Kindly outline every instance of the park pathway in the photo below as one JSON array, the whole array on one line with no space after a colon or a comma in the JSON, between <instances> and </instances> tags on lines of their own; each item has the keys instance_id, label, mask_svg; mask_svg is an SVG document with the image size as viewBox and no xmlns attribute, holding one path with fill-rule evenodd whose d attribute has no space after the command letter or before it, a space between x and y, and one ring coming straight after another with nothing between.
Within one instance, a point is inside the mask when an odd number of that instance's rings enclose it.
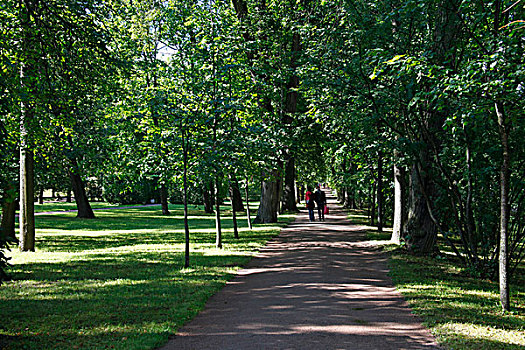
<instances>
[{"instance_id":1,"label":"park pathway","mask_svg":"<svg viewBox=\"0 0 525 350\"><path fill-rule=\"evenodd\" d=\"M328 196L331 212L324 222L308 222L306 211L301 211L296 221L283 230L279 237L269 242L252 261L229 282L224 289L210 299L205 308L193 321L181 328L163 349L323 349L438 349L434 339L413 314L399 292L395 290L388 275L387 256L365 241L363 227L350 224L345 213L335 202L333 197Z\"/></svg>"}]
</instances>

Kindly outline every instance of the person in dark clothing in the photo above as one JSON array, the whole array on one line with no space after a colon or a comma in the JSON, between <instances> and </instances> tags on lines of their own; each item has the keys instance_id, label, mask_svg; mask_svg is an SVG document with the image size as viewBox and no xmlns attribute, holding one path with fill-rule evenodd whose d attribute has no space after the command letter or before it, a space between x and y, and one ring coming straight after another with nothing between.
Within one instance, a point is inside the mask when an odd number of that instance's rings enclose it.
<instances>
[{"instance_id":1,"label":"person in dark clothing","mask_svg":"<svg viewBox=\"0 0 525 350\"><path fill-rule=\"evenodd\" d=\"M325 193L321 190L320 186L318 186L314 194L314 198L317 205L318 213L320 222L325 220L324 214L324 210L326 203L326 197Z\"/></svg>"},{"instance_id":2,"label":"person in dark clothing","mask_svg":"<svg viewBox=\"0 0 525 350\"><path fill-rule=\"evenodd\" d=\"M315 195L311 190L311 188L309 188L305 195L306 206L309 212L309 220L312 221L310 222L315 221L314 213L315 205Z\"/></svg>"}]
</instances>

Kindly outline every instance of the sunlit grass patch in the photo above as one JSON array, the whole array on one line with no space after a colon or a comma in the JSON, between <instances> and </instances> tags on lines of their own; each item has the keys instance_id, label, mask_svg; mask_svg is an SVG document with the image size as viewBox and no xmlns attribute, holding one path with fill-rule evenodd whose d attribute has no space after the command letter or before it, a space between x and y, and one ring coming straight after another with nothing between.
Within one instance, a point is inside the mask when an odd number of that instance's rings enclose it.
<instances>
[{"instance_id":1,"label":"sunlit grass patch","mask_svg":"<svg viewBox=\"0 0 525 350\"><path fill-rule=\"evenodd\" d=\"M498 284L492 281L475 278L468 275L467 271L452 260L440 258L416 257L398 251L393 253L390 263L393 282L406 298L415 312L423 317L425 323L437 337L440 343L451 349L522 349L525 345L525 286L517 284L511 285L513 311L509 313L503 313L500 308Z\"/></svg>"},{"instance_id":2,"label":"sunlit grass patch","mask_svg":"<svg viewBox=\"0 0 525 350\"><path fill-rule=\"evenodd\" d=\"M77 210L76 204L74 201L69 203L67 202L50 202L42 204L35 204L35 213L57 211L62 211ZM92 209L106 208L128 206L137 206L135 205L122 205L106 202L92 202L91 205Z\"/></svg>"},{"instance_id":3,"label":"sunlit grass patch","mask_svg":"<svg viewBox=\"0 0 525 350\"><path fill-rule=\"evenodd\" d=\"M7 349L71 349L75 348L90 349L112 348L123 349L141 349L158 347L183 324L197 314L209 297L219 290L239 267L247 263L260 247L279 232L281 227L294 217L285 215L278 224L257 226L249 230L244 216L239 215L239 240L234 239L231 217L223 216L223 249L215 248L214 217L192 209L190 222L191 248L190 268L184 268L184 236L182 210L181 206L171 206L172 216L162 216L159 207L132 208L97 211L95 220L75 219L75 213L37 216L37 245L35 253L21 253L15 250L9 253L13 265L10 270L13 280L0 286L0 320L0 345Z\"/></svg>"},{"instance_id":4,"label":"sunlit grass patch","mask_svg":"<svg viewBox=\"0 0 525 350\"><path fill-rule=\"evenodd\" d=\"M525 332L518 332L510 330L496 328L489 326L474 324L470 324L450 322L435 327L434 331L437 336L445 336L453 332L456 336L447 344L454 349L485 349L522 348L525 343Z\"/></svg>"}]
</instances>

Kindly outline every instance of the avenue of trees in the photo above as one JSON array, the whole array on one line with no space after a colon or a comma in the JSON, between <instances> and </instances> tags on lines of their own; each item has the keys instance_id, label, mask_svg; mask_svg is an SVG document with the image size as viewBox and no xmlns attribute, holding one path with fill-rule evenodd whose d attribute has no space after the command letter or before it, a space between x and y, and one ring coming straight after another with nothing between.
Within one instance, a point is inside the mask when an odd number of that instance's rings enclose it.
<instances>
[{"instance_id":1,"label":"avenue of trees","mask_svg":"<svg viewBox=\"0 0 525 350\"><path fill-rule=\"evenodd\" d=\"M93 197L121 203L160 202L164 214L169 215L168 202L184 203L187 211L187 202L204 204L207 212L216 212L217 246L222 246L219 204L228 196L236 212L244 210L243 191L260 186L260 204L254 223L275 223L279 212L296 211L305 185L328 181L347 208L367 209L371 222L381 231L386 224L393 224L392 241L419 255L439 255L438 240L474 274L500 281L502 309L509 309L508 283L525 256L525 61L525 5L524 1L396 0L302 0L296 1L240 0L225 1L153 0L5 0L0 7L0 196L2 204L2 222L0 234L0 279L5 277L6 260L3 252L16 240L22 252L35 250L34 200L44 188L69 193L77 203L79 218L94 218L88 198ZM189 263L189 237L191 230L186 221L186 267ZM15 211L19 206L19 236L15 237Z\"/></svg>"}]
</instances>

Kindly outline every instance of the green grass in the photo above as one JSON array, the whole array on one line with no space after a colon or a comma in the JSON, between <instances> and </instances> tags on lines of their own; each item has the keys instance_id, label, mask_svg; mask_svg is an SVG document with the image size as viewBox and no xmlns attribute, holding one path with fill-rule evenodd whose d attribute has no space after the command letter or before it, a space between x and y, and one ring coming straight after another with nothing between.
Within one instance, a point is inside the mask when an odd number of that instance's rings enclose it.
<instances>
[{"instance_id":1,"label":"green grass","mask_svg":"<svg viewBox=\"0 0 525 350\"><path fill-rule=\"evenodd\" d=\"M513 312L503 313L499 305L499 293L498 284L492 281L471 277L464 268L459 267L455 262L448 259L439 258L417 257L398 251L393 254L390 261L391 275L396 287L402 292L415 312L423 317L426 324L437 337L439 342L451 349L523 349L525 345L525 285L511 285L511 300Z\"/></svg>"},{"instance_id":2,"label":"green grass","mask_svg":"<svg viewBox=\"0 0 525 350\"><path fill-rule=\"evenodd\" d=\"M425 324L437 338L440 344L449 349L523 349L525 345L525 286L522 276L511 288L512 312L502 313L499 303L499 287L496 282L469 276L468 269L463 267L454 259L446 257L415 257L392 245L385 245L383 250L391 252L390 267L392 279L397 288L405 297L416 314L422 317ZM390 239L391 231L380 233L374 227L365 226L367 240L386 241ZM354 223L367 225L366 215L358 211L351 211L350 218Z\"/></svg>"},{"instance_id":3,"label":"green grass","mask_svg":"<svg viewBox=\"0 0 525 350\"><path fill-rule=\"evenodd\" d=\"M45 212L52 211L59 211L76 210L77 208L76 203L73 201L72 203L62 202L52 202L41 204L35 203L35 213ZM90 202L91 207L94 209L102 208L117 207L124 206L122 205L109 203L107 202Z\"/></svg>"},{"instance_id":4,"label":"green grass","mask_svg":"<svg viewBox=\"0 0 525 350\"><path fill-rule=\"evenodd\" d=\"M159 207L134 208L96 211L96 219L89 220L75 219L75 212L37 216L37 252L30 253L11 252L13 280L0 286L0 349L101 349L105 348L126 349L145 349L160 346L182 325L196 315L208 298L219 290L239 267L247 263L258 249L278 233L283 225L291 220L293 216L281 216L279 225L256 225L252 231L248 230L245 216L239 217L240 240L233 239L231 217L223 217L223 249L215 249L214 217L194 209L190 211L191 249L191 268L183 269L183 223L181 207L171 205L172 216L162 216Z\"/></svg>"},{"instance_id":5,"label":"green grass","mask_svg":"<svg viewBox=\"0 0 525 350\"><path fill-rule=\"evenodd\" d=\"M378 232L376 227L370 226L370 221L366 213L366 211L353 209L354 210L349 210L349 214L348 219L354 224L362 226L366 231L366 237L368 240L379 241L387 241L391 239L392 229L385 227L382 232Z\"/></svg>"}]
</instances>

